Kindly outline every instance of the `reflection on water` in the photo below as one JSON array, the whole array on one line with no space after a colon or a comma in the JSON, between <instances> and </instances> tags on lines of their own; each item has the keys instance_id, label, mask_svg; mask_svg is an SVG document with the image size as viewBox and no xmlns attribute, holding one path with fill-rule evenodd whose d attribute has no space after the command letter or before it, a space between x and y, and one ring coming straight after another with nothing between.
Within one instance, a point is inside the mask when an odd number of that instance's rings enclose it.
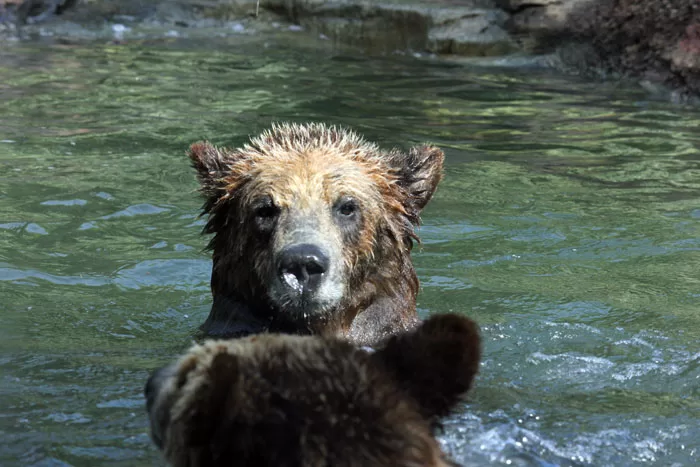
<instances>
[{"instance_id":1,"label":"reflection on water","mask_svg":"<svg viewBox=\"0 0 700 467\"><path fill-rule=\"evenodd\" d=\"M188 144L201 138L236 146L274 120L318 120L349 125L386 146L404 146L429 140L447 149L446 180L425 215L416 262L423 286L419 302L421 313L461 311L480 321L486 343L483 369L468 405L446 422L442 442L457 459L473 465L696 465L700 451L700 111L649 101L636 89L550 76L536 71L498 70L395 57L371 59L273 37L247 37L203 43L170 41L92 46L11 45L0 51L0 282L2 289L0 340L0 465L152 465L161 463L147 436L141 389L149 372L184 349L209 310L209 260L203 251L195 178L183 154Z\"/></svg>"}]
</instances>

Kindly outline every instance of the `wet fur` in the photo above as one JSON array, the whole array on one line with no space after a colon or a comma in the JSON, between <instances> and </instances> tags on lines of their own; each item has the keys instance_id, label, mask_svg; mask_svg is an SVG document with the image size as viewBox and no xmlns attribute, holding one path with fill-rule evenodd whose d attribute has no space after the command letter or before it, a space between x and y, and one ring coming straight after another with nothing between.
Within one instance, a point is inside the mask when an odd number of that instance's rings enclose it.
<instances>
[{"instance_id":1,"label":"wet fur","mask_svg":"<svg viewBox=\"0 0 700 467\"><path fill-rule=\"evenodd\" d=\"M390 338L385 348L370 354L341 339L316 336L260 335L225 341L211 341L194 347L175 364L155 372L145 387L153 439L173 466L208 466L239 465L304 467L332 465L336 467L365 466L443 466L454 465L446 460L433 433L439 418L448 414L470 388L479 366L480 340L477 326L467 318L456 315L436 315L412 332Z\"/></svg>"},{"instance_id":2,"label":"wet fur","mask_svg":"<svg viewBox=\"0 0 700 467\"><path fill-rule=\"evenodd\" d=\"M419 284L410 256L421 211L432 196L442 176L443 152L432 146L415 147L408 152L382 150L349 131L320 124L274 126L239 149L217 148L205 142L192 145L189 155L198 173L202 192L206 199L203 211L209 216L205 232L213 235L209 246L213 251L213 268L211 282L214 304L203 329L210 336L234 336L267 331L345 336L357 343L374 344L399 331L416 326L415 301ZM360 228L355 232L345 232L322 216L317 229L329 244L342 247L343 295L338 302L302 316L300 312L285 309L284 302L272 300L269 288L274 265L271 240L257 235L250 217L251 207L261 195L270 196L281 209L293 209L302 212L322 212L330 209L339 197L349 195L359 200L362 208Z\"/></svg>"}]
</instances>

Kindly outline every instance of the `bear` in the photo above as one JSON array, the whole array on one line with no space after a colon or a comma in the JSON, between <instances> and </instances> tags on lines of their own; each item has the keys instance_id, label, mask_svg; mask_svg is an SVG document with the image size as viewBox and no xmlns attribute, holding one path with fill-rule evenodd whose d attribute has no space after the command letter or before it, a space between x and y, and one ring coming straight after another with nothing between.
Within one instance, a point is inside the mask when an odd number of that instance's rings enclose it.
<instances>
[{"instance_id":1,"label":"bear","mask_svg":"<svg viewBox=\"0 0 700 467\"><path fill-rule=\"evenodd\" d=\"M375 345L395 333L417 326L416 299L419 284L410 254L422 210L432 197L442 177L444 154L439 148L428 145L416 146L407 151L381 149L350 130L318 123L298 124L276 124L238 149L218 148L207 142L191 144L189 156L196 171L205 200L201 213L208 217L203 233L213 234L208 246L213 256L211 283L213 302L208 318L200 328L207 337L234 337L263 332L343 336L359 345Z\"/></svg>"},{"instance_id":2,"label":"bear","mask_svg":"<svg viewBox=\"0 0 700 467\"><path fill-rule=\"evenodd\" d=\"M457 465L443 453L435 436L441 419L452 411L471 387L479 367L481 345L478 327L468 318L454 313L431 316L413 330L392 335L381 349L371 353L339 337L315 335L261 334L226 340L211 340L195 346L175 363L154 372L147 382L145 390L152 439L169 463L175 467L220 466L227 465L293 467L331 466L416 467L444 467Z\"/></svg>"}]
</instances>

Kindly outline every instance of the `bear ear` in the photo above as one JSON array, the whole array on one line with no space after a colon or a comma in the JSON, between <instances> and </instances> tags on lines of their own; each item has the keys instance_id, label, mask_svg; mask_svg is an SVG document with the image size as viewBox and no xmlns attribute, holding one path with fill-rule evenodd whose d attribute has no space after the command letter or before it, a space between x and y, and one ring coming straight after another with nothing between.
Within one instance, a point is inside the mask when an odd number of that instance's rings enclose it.
<instances>
[{"instance_id":1,"label":"bear ear","mask_svg":"<svg viewBox=\"0 0 700 467\"><path fill-rule=\"evenodd\" d=\"M207 444L220 423L224 422L225 412L232 410L231 403L235 400L236 390L239 380L239 364L236 356L224 351L216 353L209 362L201 362L203 347L197 346L178 362L155 371L146 384L145 392L153 442L161 449L167 452L180 452L188 448Z\"/></svg>"},{"instance_id":2,"label":"bear ear","mask_svg":"<svg viewBox=\"0 0 700 467\"><path fill-rule=\"evenodd\" d=\"M398 182L406 191L408 195L405 205L410 215L417 217L425 206L429 202L442 178L444 159L444 152L435 146L422 145L411 148L408 153L397 152L390 155L390 163L398 174Z\"/></svg>"},{"instance_id":3,"label":"bear ear","mask_svg":"<svg viewBox=\"0 0 700 467\"><path fill-rule=\"evenodd\" d=\"M192 162L193 167L197 170L199 180L203 193L208 197L218 196L225 185L223 179L227 170L227 163L228 155L226 151L216 147L207 142L198 142L191 145L188 154Z\"/></svg>"},{"instance_id":4,"label":"bear ear","mask_svg":"<svg viewBox=\"0 0 700 467\"><path fill-rule=\"evenodd\" d=\"M455 314L441 314L429 318L414 331L392 337L384 348L375 353L372 357L379 359L387 370L393 374L400 387L404 387L418 403L424 416L430 419L442 417L448 414L472 386L473 381L478 371L481 354L481 343L478 327L471 319Z\"/></svg>"},{"instance_id":5,"label":"bear ear","mask_svg":"<svg viewBox=\"0 0 700 467\"><path fill-rule=\"evenodd\" d=\"M179 375L179 384L183 385L183 397L187 397L187 409L182 411L177 423L184 427L183 432L187 433L187 438L182 440L189 446L200 446L208 444L219 427L235 409L232 405L237 401L236 397L240 374L238 357L225 351L220 351L213 356L206 371L194 373L185 381L186 375Z\"/></svg>"}]
</instances>

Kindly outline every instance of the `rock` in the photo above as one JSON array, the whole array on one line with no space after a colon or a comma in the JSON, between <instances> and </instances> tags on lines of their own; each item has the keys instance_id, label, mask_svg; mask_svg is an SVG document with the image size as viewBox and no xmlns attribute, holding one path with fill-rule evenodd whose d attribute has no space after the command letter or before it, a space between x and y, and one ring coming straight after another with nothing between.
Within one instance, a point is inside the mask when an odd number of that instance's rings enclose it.
<instances>
[{"instance_id":1,"label":"rock","mask_svg":"<svg viewBox=\"0 0 700 467\"><path fill-rule=\"evenodd\" d=\"M455 15L449 15L450 11L443 11L439 14L432 17L432 26L428 31L428 50L442 54L452 54L474 56L491 56L507 54L515 49L514 44L504 27L509 15L502 11L497 9L475 9L469 12L460 11Z\"/></svg>"},{"instance_id":2,"label":"rock","mask_svg":"<svg viewBox=\"0 0 700 467\"><path fill-rule=\"evenodd\" d=\"M700 0L259 0L248 0L0 0L0 42L47 31L57 37L66 35L89 36L88 32L104 29L106 24L116 23L135 28L145 25L166 28L168 34L191 35L197 30L224 28L222 34L245 34L277 28L287 19L293 23L284 25L282 29L297 30L311 37L334 40L338 44L355 46L374 53L391 53L397 51L425 51L437 54L488 60L518 52L547 58L546 63L578 73L601 76L629 76L650 86L665 86L683 94L700 96Z\"/></svg>"},{"instance_id":3,"label":"rock","mask_svg":"<svg viewBox=\"0 0 700 467\"><path fill-rule=\"evenodd\" d=\"M200 11L206 17L222 20L230 20L254 15L258 9L258 4L257 0L228 0L224 1L210 0L189 0L181 2L190 8L194 8Z\"/></svg>"},{"instance_id":4,"label":"rock","mask_svg":"<svg viewBox=\"0 0 700 467\"><path fill-rule=\"evenodd\" d=\"M506 27L509 33L516 38L524 51L532 53L556 53L559 63L582 73L612 76L628 76L646 82L645 86L660 84L686 95L700 94L700 77L698 67L700 44L700 24L700 0L497 0L496 4L511 15Z\"/></svg>"},{"instance_id":5,"label":"rock","mask_svg":"<svg viewBox=\"0 0 700 467\"><path fill-rule=\"evenodd\" d=\"M691 25L686 28L686 34L676 45L670 53L670 58L672 65L675 69L684 70L691 72L700 72L700 24L696 23Z\"/></svg>"},{"instance_id":6,"label":"rock","mask_svg":"<svg viewBox=\"0 0 700 467\"><path fill-rule=\"evenodd\" d=\"M0 21L14 21L20 23L39 23L59 14L76 5L77 0L0 0Z\"/></svg>"},{"instance_id":7,"label":"rock","mask_svg":"<svg viewBox=\"0 0 700 467\"><path fill-rule=\"evenodd\" d=\"M441 54L484 55L499 55L515 49L514 44L505 30L505 26L508 16L490 0L435 1L349 0L262 0L261 5L265 8L284 13L292 20L315 34L321 34L341 43L358 46L373 52L392 52L396 50L424 50Z\"/></svg>"},{"instance_id":8,"label":"rock","mask_svg":"<svg viewBox=\"0 0 700 467\"><path fill-rule=\"evenodd\" d=\"M569 31L577 41L590 43L600 58L600 67L626 75L642 78L665 85L685 96L700 96L700 1L693 0L597 0L593 4L574 9L567 20Z\"/></svg>"},{"instance_id":9,"label":"rock","mask_svg":"<svg viewBox=\"0 0 700 467\"><path fill-rule=\"evenodd\" d=\"M512 15L509 24L510 30L522 33L543 33L550 34L556 32L568 30L568 17L576 9L581 9L595 0L501 0L497 3Z\"/></svg>"}]
</instances>

